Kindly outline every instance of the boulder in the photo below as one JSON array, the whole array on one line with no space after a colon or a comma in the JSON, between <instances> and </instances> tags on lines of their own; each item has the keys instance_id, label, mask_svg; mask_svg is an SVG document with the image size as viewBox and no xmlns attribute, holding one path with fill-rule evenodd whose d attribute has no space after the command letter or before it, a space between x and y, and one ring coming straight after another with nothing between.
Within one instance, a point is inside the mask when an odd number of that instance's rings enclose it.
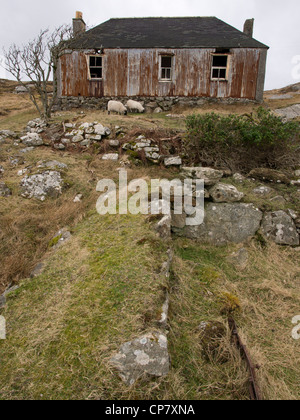
<instances>
[{"instance_id":1,"label":"boulder","mask_svg":"<svg viewBox=\"0 0 300 420\"><path fill-rule=\"evenodd\" d=\"M203 179L206 186L212 186L218 183L223 176L223 172L222 171L211 168L203 167L183 167L182 170L182 176L189 178L198 179Z\"/></svg>"},{"instance_id":2,"label":"boulder","mask_svg":"<svg viewBox=\"0 0 300 420\"><path fill-rule=\"evenodd\" d=\"M294 222L290 215L289 216L285 211L269 212L265 214L263 219L262 226L262 233L267 239L272 241L280 245L286 245L295 246L299 245L299 236Z\"/></svg>"},{"instance_id":3,"label":"boulder","mask_svg":"<svg viewBox=\"0 0 300 420\"><path fill-rule=\"evenodd\" d=\"M185 226L183 230L173 229L174 232L180 235L199 241L217 246L229 243L241 243L254 236L259 229L263 214L253 204L233 203L208 203L205 207L205 213L204 222L197 226Z\"/></svg>"},{"instance_id":4,"label":"boulder","mask_svg":"<svg viewBox=\"0 0 300 420\"><path fill-rule=\"evenodd\" d=\"M152 332L144 335L132 341L126 343L122 345L118 353L110 359L110 364L117 370L120 377L127 385L131 386L140 378L145 376L149 378L154 377L165 377L169 372L169 359L167 338L165 335L158 332Z\"/></svg>"},{"instance_id":5,"label":"boulder","mask_svg":"<svg viewBox=\"0 0 300 420\"><path fill-rule=\"evenodd\" d=\"M11 191L4 182L0 182L0 197L7 197L13 194L12 193Z\"/></svg>"},{"instance_id":6,"label":"boulder","mask_svg":"<svg viewBox=\"0 0 300 420\"><path fill-rule=\"evenodd\" d=\"M287 120L292 120L299 117L300 115L300 104L295 104L293 105L285 108L277 109L276 108L275 113L283 118Z\"/></svg>"},{"instance_id":7,"label":"boulder","mask_svg":"<svg viewBox=\"0 0 300 420\"><path fill-rule=\"evenodd\" d=\"M233 202L238 202L244 197L243 193L238 191L237 188L232 185L219 183L212 187L209 191L209 193L212 198L214 202L219 203L226 202L224 203Z\"/></svg>"},{"instance_id":8,"label":"boulder","mask_svg":"<svg viewBox=\"0 0 300 420\"><path fill-rule=\"evenodd\" d=\"M239 183L243 183L246 179L243 175L239 173L235 173L233 176L234 181L238 182Z\"/></svg>"},{"instance_id":9,"label":"boulder","mask_svg":"<svg viewBox=\"0 0 300 420\"><path fill-rule=\"evenodd\" d=\"M256 168L250 172L248 176L251 178L257 179L261 181L265 181L275 183L279 183L290 184L290 180L289 179L286 175L279 171L267 168Z\"/></svg>"},{"instance_id":10,"label":"boulder","mask_svg":"<svg viewBox=\"0 0 300 420\"><path fill-rule=\"evenodd\" d=\"M83 135L79 134L75 135L72 139L72 142L75 143L79 143L83 141L84 139Z\"/></svg>"},{"instance_id":11,"label":"boulder","mask_svg":"<svg viewBox=\"0 0 300 420\"><path fill-rule=\"evenodd\" d=\"M63 181L60 173L56 171L47 171L40 174L33 175L24 177L20 184L22 191L21 195L25 198L35 198L41 201L45 200L47 196L56 198L62 193Z\"/></svg>"}]
</instances>

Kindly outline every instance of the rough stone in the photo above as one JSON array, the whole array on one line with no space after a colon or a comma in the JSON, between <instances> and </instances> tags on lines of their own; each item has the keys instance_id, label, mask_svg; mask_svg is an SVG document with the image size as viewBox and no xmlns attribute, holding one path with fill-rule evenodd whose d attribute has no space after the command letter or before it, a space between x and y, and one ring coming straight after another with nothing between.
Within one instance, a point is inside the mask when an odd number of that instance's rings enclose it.
<instances>
[{"instance_id":1,"label":"rough stone","mask_svg":"<svg viewBox=\"0 0 300 420\"><path fill-rule=\"evenodd\" d=\"M173 229L173 227L175 228L182 229L185 227L186 223L186 214L183 212L181 212L183 213L178 215L173 212L175 211L172 211L172 219L171 224Z\"/></svg>"},{"instance_id":2,"label":"rough stone","mask_svg":"<svg viewBox=\"0 0 300 420\"><path fill-rule=\"evenodd\" d=\"M71 239L72 235L68 229L64 228L60 230L59 230L53 237L51 242L53 243L52 248L55 249L59 248L60 247L64 244Z\"/></svg>"},{"instance_id":3,"label":"rough stone","mask_svg":"<svg viewBox=\"0 0 300 420\"><path fill-rule=\"evenodd\" d=\"M243 175L239 173L235 173L233 176L233 178L236 182L243 183L246 179Z\"/></svg>"},{"instance_id":4,"label":"rough stone","mask_svg":"<svg viewBox=\"0 0 300 420\"><path fill-rule=\"evenodd\" d=\"M285 212L280 210L275 212L269 212L265 214L263 219L262 226L262 232L265 237L270 240L280 245L286 245L295 246L299 245L299 236L294 222L292 218Z\"/></svg>"},{"instance_id":5,"label":"rough stone","mask_svg":"<svg viewBox=\"0 0 300 420\"><path fill-rule=\"evenodd\" d=\"M249 173L249 177L252 178L257 179L261 181L266 181L274 183L279 183L290 184L290 180L289 179L286 175L279 171L267 168L256 168Z\"/></svg>"},{"instance_id":6,"label":"rough stone","mask_svg":"<svg viewBox=\"0 0 300 420\"><path fill-rule=\"evenodd\" d=\"M229 257L229 261L233 263L237 268L241 268L242 269L246 268L247 264L248 264L249 254L246 248L241 248L237 251L232 253Z\"/></svg>"},{"instance_id":7,"label":"rough stone","mask_svg":"<svg viewBox=\"0 0 300 420\"><path fill-rule=\"evenodd\" d=\"M296 170L295 173L294 173L296 177L300 177L300 170Z\"/></svg>"},{"instance_id":8,"label":"rough stone","mask_svg":"<svg viewBox=\"0 0 300 420\"><path fill-rule=\"evenodd\" d=\"M0 309L3 309L5 307L6 303L6 299L4 295L1 295L0 298Z\"/></svg>"},{"instance_id":9,"label":"rough stone","mask_svg":"<svg viewBox=\"0 0 300 420\"><path fill-rule=\"evenodd\" d=\"M35 147L42 146L44 143L43 139L36 133L28 133L27 135L21 138L22 143L27 146L30 147Z\"/></svg>"},{"instance_id":10,"label":"rough stone","mask_svg":"<svg viewBox=\"0 0 300 420\"><path fill-rule=\"evenodd\" d=\"M40 174L33 175L24 177L21 182L22 193L22 197L27 198L35 198L41 201L45 200L47 196L54 197L58 197L62 193L63 181L60 173L56 171L47 171Z\"/></svg>"},{"instance_id":11,"label":"rough stone","mask_svg":"<svg viewBox=\"0 0 300 420\"><path fill-rule=\"evenodd\" d=\"M183 236L203 242L218 246L230 243L242 243L254 236L259 229L263 214L251 204L235 203L208 203L205 207L205 213L204 222L197 226L187 226L182 230L172 230L176 233Z\"/></svg>"},{"instance_id":12,"label":"rough stone","mask_svg":"<svg viewBox=\"0 0 300 420\"><path fill-rule=\"evenodd\" d=\"M4 174L4 170L3 166L0 165L0 177Z\"/></svg>"},{"instance_id":13,"label":"rough stone","mask_svg":"<svg viewBox=\"0 0 300 420\"><path fill-rule=\"evenodd\" d=\"M278 196L271 198L270 201L275 203L279 205L285 205L286 203L286 201L284 197L282 196Z\"/></svg>"},{"instance_id":14,"label":"rough stone","mask_svg":"<svg viewBox=\"0 0 300 420\"><path fill-rule=\"evenodd\" d=\"M0 182L0 197L7 197L11 195L12 195L12 193L9 187L7 187L7 186L4 182Z\"/></svg>"},{"instance_id":15,"label":"rough stone","mask_svg":"<svg viewBox=\"0 0 300 420\"><path fill-rule=\"evenodd\" d=\"M198 179L203 179L205 184L205 185L210 186L217 184L223 176L223 172L219 170L214 169L205 167L183 167L182 170L182 175L189 178Z\"/></svg>"},{"instance_id":16,"label":"rough stone","mask_svg":"<svg viewBox=\"0 0 300 420\"><path fill-rule=\"evenodd\" d=\"M167 375L169 371L169 359L167 337L159 332L154 332L142 336L132 341L126 343L121 346L119 353L118 353L110 359L110 364L117 369L120 377L127 385L131 386L140 378L145 376L152 377L162 377Z\"/></svg>"},{"instance_id":17,"label":"rough stone","mask_svg":"<svg viewBox=\"0 0 300 420\"><path fill-rule=\"evenodd\" d=\"M78 134L76 135L72 138L72 142L75 143L79 143L83 141L84 139L84 137L82 135Z\"/></svg>"},{"instance_id":18,"label":"rough stone","mask_svg":"<svg viewBox=\"0 0 300 420\"><path fill-rule=\"evenodd\" d=\"M283 118L287 120L291 120L299 117L300 115L300 104L295 104L293 105L285 108L277 109L276 108L275 113Z\"/></svg>"},{"instance_id":19,"label":"rough stone","mask_svg":"<svg viewBox=\"0 0 300 420\"><path fill-rule=\"evenodd\" d=\"M238 191L237 188L232 185L219 183L212 187L209 191L209 193L212 198L214 202L218 203L225 202L238 202L244 197L243 193Z\"/></svg>"},{"instance_id":20,"label":"rough stone","mask_svg":"<svg viewBox=\"0 0 300 420\"><path fill-rule=\"evenodd\" d=\"M162 239L167 239L171 237L171 215L169 214L167 215L166 215L156 224L155 229L156 231Z\"/></svg>"},{"instance_id":21,"label":"rough stone","mask_svg":"<svg viewBox=\"0 0 300 420\"><path fill-rule=\"evenodd\" d=\"M58 169L63 170L67 170L68 168L69 167L65 164L55 160L52 161L42 162L38 164L37 168L45 168L53 170L57 170Z\"/></svg>"},{"instance_id":22,"label":"rough stone","mask_svg":"<svg viewBox=\"0 0 300 420\"><path fill-rule=\"evenodd\" d=\"M172 157L166 158L165 157L164 164L166 167L175 166L181 166L182 164L182 159L180 157L176 156Z\"/></svg>"},{"instance_id":23,"label":"rough stone","mask_svg":"<svg viewBox=\"0 0 300 420\"><path fill-rule=\"evenodd\" d=\"M269 187L265 186L261 186L256 188L252 191L254 195L265 197L269 196L273 191L273 189Z\"/></svg>"},{"instance_id":24,"label":"rough stone","mask_svg":"<svg viewBox=\"0 0 300 420\"><path fill-rule=\"evenodd\" d=\"M119 147L120 145L120 144L119 140L109 140L109 145L112 147Z\"/></svg>"},{"instance_id":25,"label":"rough stone","mask_svg":"<svg viewBox=\"0 0 300 420\"><path fill-rule=\"evenodd\" d=\"M106 154L102 156L102 160L105 160L118 161L119 157L120 156L116 153L109 153L111 154Z\"/></svg>"},{"instance_id":26,"label":"rough stone","mask_svg":"<svg viewBox=\"0 0 300 420\"><path fill-rule=\"evenodd\" d=\"M38 263L34 269L32 271L30 275L30 278L34 278L37 277L42 274L43 270L44 272L45 265L42 261L41 263Z\"/></svg>"}]
</instances>

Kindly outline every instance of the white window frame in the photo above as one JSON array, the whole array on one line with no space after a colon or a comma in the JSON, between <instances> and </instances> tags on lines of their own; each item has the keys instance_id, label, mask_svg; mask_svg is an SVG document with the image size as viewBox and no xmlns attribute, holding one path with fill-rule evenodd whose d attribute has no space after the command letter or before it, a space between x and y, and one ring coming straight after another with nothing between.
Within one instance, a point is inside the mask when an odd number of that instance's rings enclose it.
<instances>
[{"instance_id":1,"label":"white window frame","mask_svg":"<svg viewBox=\"0 0 300 420\"><path fill-rule=\"evenodd\" d=\"M212 54L211 67L211 80L214 81L227 81L228 79L230 64L230 54L228 53L214 53ZM218 66L213 66L213 61L215 56L226 56L227 58L227 65L226 67ZM226 70L225 78L217 78L213 76L214 70L217 70L215 69L222 70Z\"/></svg>"},{"instance_id":2,"label":"white window frame","mask_svg":"<svg viewBox=\"0 0 300 420\"><path fill-rule=\"evenodd\" d=\"M162 54L158 57L160 57L159 74L159 81L164 82L171 82L173 79L174 58L174 57L175 56L168 54ZM171 60L171 67L162 67L162 59L164 58L170 58ZM162 77L162 73L163 69L167 70L168 68L170 71L170 78L164 78Z\"/></svg>"},{"instance_id":3,"label":"white window frame","mask_svg":"<svg viewBox=\"0 0 300 420\"><path fill-rule=\"evenodd\" d=\"M88 76L89 80L102 80L103 78L103 55L99 54L90 54L88 55L87 56L88 72ZM91 68L101 68L102 70L102 77L100 78L91 77ZM101 66L90 66L90 59L91 57L98 58L100 57L101 59Z\"/></svg>"}]
</instances>

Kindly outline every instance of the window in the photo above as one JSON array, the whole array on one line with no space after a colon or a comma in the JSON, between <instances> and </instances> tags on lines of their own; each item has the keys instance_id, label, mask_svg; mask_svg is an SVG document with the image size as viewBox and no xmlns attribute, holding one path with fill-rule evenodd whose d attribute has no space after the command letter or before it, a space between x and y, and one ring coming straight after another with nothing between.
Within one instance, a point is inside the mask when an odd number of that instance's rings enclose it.
<instances>
[{"instance_id":1,"label":"window","mask_svg":"<svg viewBox=\"0 0 300 420\"><path fill-rule=\"evenodd\" d=\"M172 57L170 56L161 56L161 73L160 78L161 80L170 81L172 78Z\"/></svg>"},{"instance_id":2,"label":"window","mask_svg":"<svg viewBox=\"0 0 300 420\"><path fill-rule=\"evenodd\" d=\"M102 68L102 56L89 56L89 65L90 79L102 79L102 73L103 75Z\"/></svg>"},{"instance_id":3,"label":"window","mask_svg":"<svg viewBox=\"0 0 300 420\"><path fill-rule=\"evenodd\" d=\"M227 80L228 72L228 55L223 55L219 54L217 55L213 55L212 60L212 76L211 76L213 80Z\"/></svg>"}]
</instances>

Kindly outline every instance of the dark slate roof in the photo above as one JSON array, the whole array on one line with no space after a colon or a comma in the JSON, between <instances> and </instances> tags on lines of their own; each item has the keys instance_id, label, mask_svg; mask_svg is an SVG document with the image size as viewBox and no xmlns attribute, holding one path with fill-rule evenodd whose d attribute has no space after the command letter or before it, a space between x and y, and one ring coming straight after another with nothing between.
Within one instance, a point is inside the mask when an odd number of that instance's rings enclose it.
<instances>
[{"instance_id":1,"label":"dark slate roof","mask_svg":"<svg viewBox=\"0 0 300 420\"><path fill-rule=\"evenodd\" d=\"M205 48L268 48L268 47L215 17L194 17L162 18L131 18L111 19L103 23L88 31L70 44L70 48L76 49L124 48Z\"/></svg>"}]
</instances>

